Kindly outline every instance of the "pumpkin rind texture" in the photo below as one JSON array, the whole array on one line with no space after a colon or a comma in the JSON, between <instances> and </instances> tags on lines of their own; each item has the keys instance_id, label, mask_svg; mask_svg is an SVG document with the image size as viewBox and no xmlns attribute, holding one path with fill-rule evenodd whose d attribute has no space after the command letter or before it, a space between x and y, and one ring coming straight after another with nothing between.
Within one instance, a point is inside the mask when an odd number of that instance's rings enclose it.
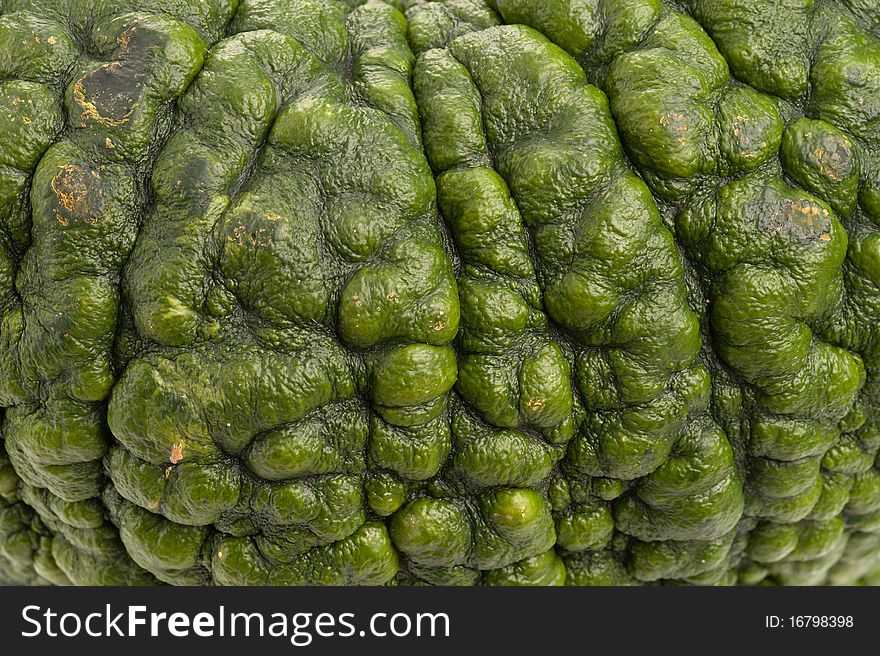
<instances>
[{"instance_id":1,"label":"pumpkin rind texture","mask_svg":"<svg viewBox=\"0 0 880 656\"><path fill-rule=\"evenodd\" d=\"M96 585L795 585L880 583L880 9L858 0L387 0L9 0L0 16L0 580L10 583Z\"/></svg>"}]
</instances>

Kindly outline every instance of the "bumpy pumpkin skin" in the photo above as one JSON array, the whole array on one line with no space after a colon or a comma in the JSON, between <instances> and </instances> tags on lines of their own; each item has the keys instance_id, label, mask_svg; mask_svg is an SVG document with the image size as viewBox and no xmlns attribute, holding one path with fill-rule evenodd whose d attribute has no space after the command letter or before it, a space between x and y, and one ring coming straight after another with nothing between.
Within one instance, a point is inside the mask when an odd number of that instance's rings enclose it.
<instances>
[{"instance_id":1,"label":"bumpy pumpkin skin","mask_svg":"<svg viewBox=\"0 0 880 656\"><path fill-rule=\"evenodd\" d=\"M862 0L435 0L112 0L11 0L0 13L0 494L0 580L27 584L443 585L846 584L880 581L880 11Z\"/></svg>"}]
</instances>

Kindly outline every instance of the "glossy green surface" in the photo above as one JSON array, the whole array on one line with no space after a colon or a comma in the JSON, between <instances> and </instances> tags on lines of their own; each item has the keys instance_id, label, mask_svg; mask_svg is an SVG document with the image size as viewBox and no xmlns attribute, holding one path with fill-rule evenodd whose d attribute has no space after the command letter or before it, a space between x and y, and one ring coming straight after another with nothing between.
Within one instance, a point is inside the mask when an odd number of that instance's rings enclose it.
<instances>
[{"instance_id":1,"label":"glossy green surface","mask_svg":"<svg viewBox=\"0 0 880 656\"><path fill-rule=\"evenodd\" d=\"M864 0L236 0L6 0L0 17L0 580L32 584L343 585L851 584L880 581L880 10Z\"/></svg>"}]
</instances>

